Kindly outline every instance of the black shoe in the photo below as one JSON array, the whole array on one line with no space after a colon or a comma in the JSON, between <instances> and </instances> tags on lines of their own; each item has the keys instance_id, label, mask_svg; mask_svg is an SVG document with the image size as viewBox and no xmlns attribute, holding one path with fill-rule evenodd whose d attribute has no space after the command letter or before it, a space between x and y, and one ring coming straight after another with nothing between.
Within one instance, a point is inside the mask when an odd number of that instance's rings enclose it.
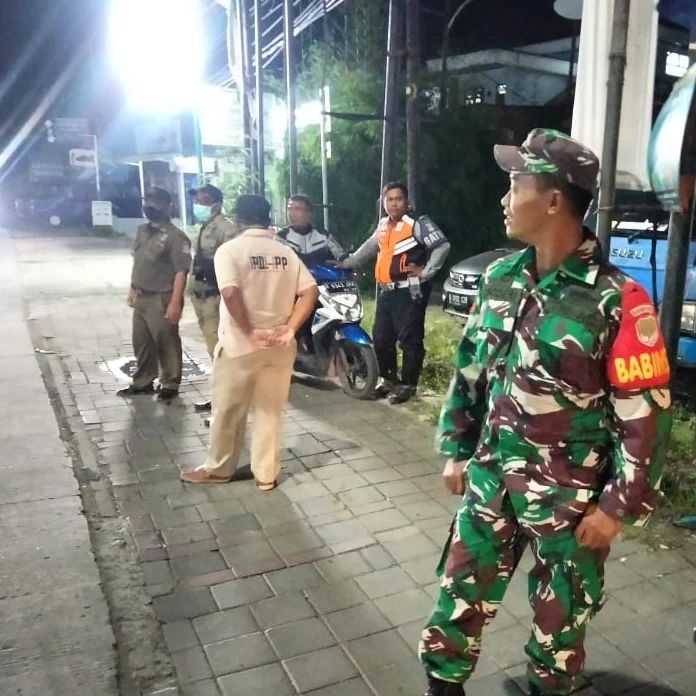
<instances>
[{"instance_id":1,"label":"black shoe","mask_svg":"<svg viewBox=\"0 0 696 696\"><path fill-rule=\"evenodd\" d=\"M141 387L137 387L132 384L127 387L119 390L116 393L117 396L122 397L127 397L139 395L153 394L155 391L154 386L151 384Z\"/></svg>"},{"instance_id":2,"label":"black shoe","mask_svg":"<svg viewBox=\"0 0 696 696\"><path fill-rule=\"evenodd\" d=\"M465 696L463 684L442 681L432 677L428 677L429 685L424 695L425 696Z\"/></svg>"},{"instance_id":3,"label":"black shoe","mask_svg":"<svg viewBox=\"0 0 696 696\"><path fill-rule=\"evenodd\" d=\"M178 396L178 390L174 389L161 387L158 392L157 399L161 401L169 401Z\"/></svg>"},{"instance_id":4,"label":"black shoe","mask_svg":"<svg viewBox=\"0 0 696 696\"><path fill-rule=\"evenodd\" d=\"M387 397L393 392L394 388L394 384L384 379L380 379L374 391L374 395L376 399L382 399Z\"/></svg>"},{"instance_id":5,"label":"black shoe","mask_svg":"<svg viewBox=\"0 0 696 696\"><path fill-rule=\"evenodd\" d=\"M411 397L415 395L416 391L415 387L407 385L400 385L392 392L388 398L389 403L393 405L404 403L411 399Z\"/></svg>"},{"instance_id":6,"label":"black shoe","mask_svg":"<svg viewBox=\"0 0 696 696\"><path fill-rule=\"evenodd\" d=\"M208 401L201 401L194 403L194 410L197 412L210 412L212 409L212 403L209 399Z\"/></svg>"},{"instance_id":7,"label":"black shoe","mask_svg":"<svg viewBox=\"0 0 696 696\"><path fill-rule=\"evenodd\" d=\"M529 696L563 696L563 694L552 692L542 692L537 686L533 684L529 684Z\"/></svg>"}]
</instances>

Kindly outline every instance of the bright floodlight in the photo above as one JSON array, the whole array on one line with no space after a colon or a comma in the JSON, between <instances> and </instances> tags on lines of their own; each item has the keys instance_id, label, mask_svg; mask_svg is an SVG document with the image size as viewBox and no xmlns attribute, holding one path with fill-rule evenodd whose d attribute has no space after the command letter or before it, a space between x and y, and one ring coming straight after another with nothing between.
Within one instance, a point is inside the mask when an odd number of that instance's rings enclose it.
<instances>
[{"instance_id":1,"label":"bright floodlight","mask_svg":"<svg viewBox=\"0 0 696 696\"><path fill-rule=\"evenodd\" d=\"M110 41L114 65L127 93L130 104L137 109L163 113L173 113L190 108L195 104L202 79L203 51L199 0L111 0Z\"/></svg>"}]
</instances>

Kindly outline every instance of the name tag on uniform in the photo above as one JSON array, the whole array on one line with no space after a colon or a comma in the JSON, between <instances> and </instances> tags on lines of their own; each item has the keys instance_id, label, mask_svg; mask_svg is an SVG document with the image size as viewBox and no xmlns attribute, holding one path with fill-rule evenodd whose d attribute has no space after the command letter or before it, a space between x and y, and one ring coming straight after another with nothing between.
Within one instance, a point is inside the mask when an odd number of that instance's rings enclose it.
<instances>
[{"instance_id":1,"label":"name tag on uniform","mask_svg":"<svg viewBox=\"0 0 696 696\"><path fill-rule=\"evenodd\" d=\"M288 258L285 256L272 256L257 255L249 257L250 267L251 271L267 271L276 272L285 270L288 266Z\"/></svg>"}]
</instances>

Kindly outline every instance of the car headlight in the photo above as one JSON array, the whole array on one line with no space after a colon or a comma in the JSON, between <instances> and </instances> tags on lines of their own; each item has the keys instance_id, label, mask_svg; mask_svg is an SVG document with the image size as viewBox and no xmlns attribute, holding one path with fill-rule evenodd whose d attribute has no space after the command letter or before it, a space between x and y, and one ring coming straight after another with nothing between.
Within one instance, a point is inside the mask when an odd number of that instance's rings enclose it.
<instances>
[{"instance_id":1,"label":"car headlight","mask_svg":"<svg viewBox=\"0 0 696 696\"><path fill-rule=\"evenodd\" d=\"M363 315L363 309L360 297L357 293L335 293L328 295L328 299L333 309L339 313L343 317L345 321L352 322L356 322L361 320Z\"/></svg>"},{"instance_id":2,"label":"car headlight","mask_svg":"<svg viewBox=\"0 0 696 696\"><path fill-rule=\"evenodd\" d=\"M681 324L681 331L685 333L696 335L696 302L685 302L682 307Z\"/></svg>"}]
</instances>

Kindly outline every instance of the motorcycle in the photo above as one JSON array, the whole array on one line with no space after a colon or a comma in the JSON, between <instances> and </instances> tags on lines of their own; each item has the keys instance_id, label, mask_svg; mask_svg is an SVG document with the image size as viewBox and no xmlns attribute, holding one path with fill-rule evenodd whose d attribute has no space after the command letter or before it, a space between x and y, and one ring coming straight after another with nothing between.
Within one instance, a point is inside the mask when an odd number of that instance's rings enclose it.
<instances>
[{"instance_id":1,"label":"motorcycle","mask_svg":"<svg viewBox=\"0 0 696 696\"><path fill-rule=\"evenodd\" d=\"M319 294L317 305L311 318L298 334L298 352L294 368L296 372L324 379L336 374L345 393L354 398L364 400L372 398L378 377L378 365L371 338L359 324L364 314L358 286L352 271L318 264L310 269L317 283Z\"/></svg>"}]
</instances>

